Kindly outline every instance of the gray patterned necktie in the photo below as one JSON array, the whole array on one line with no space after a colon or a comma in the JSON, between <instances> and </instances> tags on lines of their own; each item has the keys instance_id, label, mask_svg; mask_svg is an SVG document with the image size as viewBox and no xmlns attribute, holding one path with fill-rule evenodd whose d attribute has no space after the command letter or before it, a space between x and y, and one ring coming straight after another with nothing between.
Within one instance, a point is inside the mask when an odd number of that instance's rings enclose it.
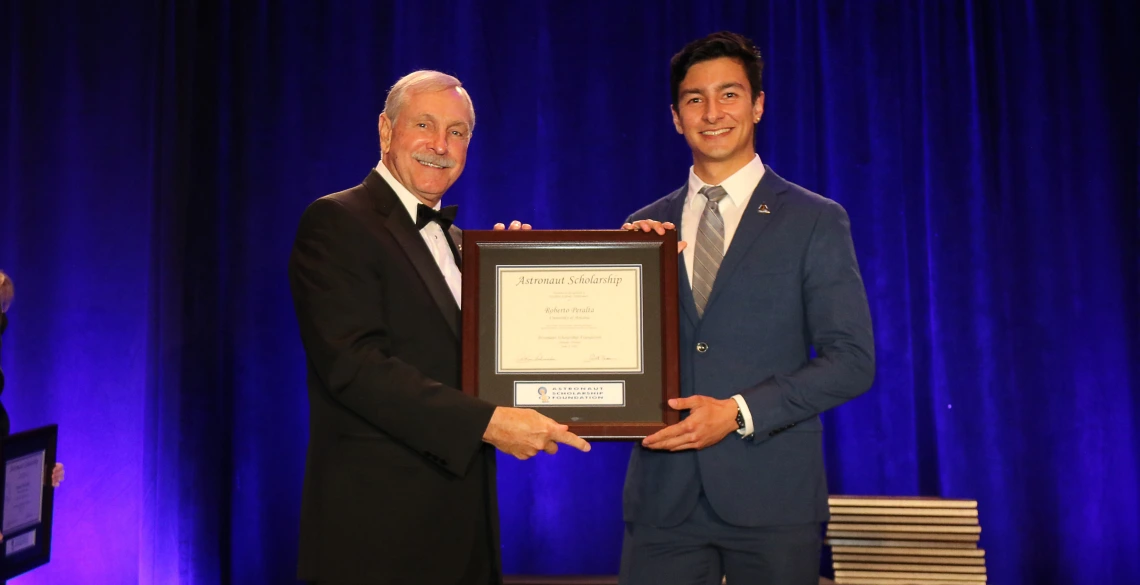
<instances>
[{"instance_id":1,"label":"gray patterned necktie","mask_svg":"<svg viewBox=\"0 0 1140 585\"><path fill-rule=\"evenodd\" d=\"M702 316L712 290L715 279L724 255L724 221L719 209L719 202L728 194L722 186L704 186L698 192L707 198L708 202L702 214L696 239L693 260L693 279L692 288L698 316Z\"/></svg>"}]
</instances>

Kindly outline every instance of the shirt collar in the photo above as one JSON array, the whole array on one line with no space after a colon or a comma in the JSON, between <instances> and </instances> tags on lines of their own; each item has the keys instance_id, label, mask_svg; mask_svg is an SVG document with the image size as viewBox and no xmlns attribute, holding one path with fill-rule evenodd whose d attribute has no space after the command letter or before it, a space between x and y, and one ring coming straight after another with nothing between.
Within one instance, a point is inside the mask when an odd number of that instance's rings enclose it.
<instances>
[{"instance_id":1,"label":"shirt collar","mask_svg":"<svg viewBox=\"0 0 1140 585\"><path fill-rule=\"evenodd\" d=\"M414 225L418 212L418 205L422 203L419 199L412 194L396 179L382 162L376 165L376 170L393 190L407 211ZM441 203L437 202L433 209L439 210L441 207Z\"/></svg>"},{"instance_id":2,"label":"shirt collar","mask_svg":"<svg viewBox=\"0 0 1140 585\"><path fill-rule=\"evenodd\" d=\"M758 154L748 163L720 184L725 190L727 194L726 198L735 206L745 205L758 185L765 172L765 168ZM704 206L704 201L698 201L699 190L707 185L695 173L694 167L690 167L690 172L688 182L688 191L686 203L691 206L695 205Z\"/></svg>"}]
</instances>

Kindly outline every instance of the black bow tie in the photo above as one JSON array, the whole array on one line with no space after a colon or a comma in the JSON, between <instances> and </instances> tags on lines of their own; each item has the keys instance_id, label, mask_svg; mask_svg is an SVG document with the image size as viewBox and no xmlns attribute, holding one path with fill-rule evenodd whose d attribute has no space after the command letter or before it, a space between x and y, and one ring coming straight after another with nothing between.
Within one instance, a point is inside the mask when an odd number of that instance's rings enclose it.
<instances>
[{"instance_id":1,"label":"black bow tie","mask_svg":"<svg viewBox=\"0 0 1140 585\"><path fill-rule=\"evenodd\" d=\"M418 204L416 223L417 229L423 229L426 225L432 221L438 222L442 228L444 232L447 232L453 223L457 213L457 205L444 206L441 210L436 210L423 204Z\"/></svg>"}]
</instances>

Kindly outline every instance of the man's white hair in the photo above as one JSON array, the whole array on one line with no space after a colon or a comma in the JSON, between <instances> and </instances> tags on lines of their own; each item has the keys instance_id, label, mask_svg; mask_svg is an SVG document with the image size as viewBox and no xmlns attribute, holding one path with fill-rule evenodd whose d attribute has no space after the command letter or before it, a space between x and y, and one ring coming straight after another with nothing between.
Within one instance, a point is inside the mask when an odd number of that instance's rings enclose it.
<instances>
[{"instance_id":1,"label":"man's white hair","mask_svg":"<svg viewBox=\"0 0 1140 585\"><path fill-rule=\"evenodd\" d=\"M11 304L14 294L14 288L11 279L2 271L0 271L0 314L5 313Z\"/></svg>"},{"instance_id":2,"label":"man's white hair","mask_svg":"<svg viewBox=\"0 0 1140 585\"><path fill-rule=\"evenodd\" d=\"M386 99L384 112L392 122L395 122L404 104L409 93L440 91L455 88L465 97L469 108L473 130L475 122L475 114L471 98L457 78L441 72L432 70L420 70L408 74L398 80L390 89Z\"/></svg>"}]
</instances>

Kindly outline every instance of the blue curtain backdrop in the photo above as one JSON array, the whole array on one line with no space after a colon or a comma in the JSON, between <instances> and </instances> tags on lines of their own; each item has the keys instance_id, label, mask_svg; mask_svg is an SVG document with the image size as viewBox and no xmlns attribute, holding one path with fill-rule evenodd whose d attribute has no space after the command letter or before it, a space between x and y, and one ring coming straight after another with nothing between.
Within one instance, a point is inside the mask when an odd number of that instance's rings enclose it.
<instances>
[{"instance_id":1,"label":"blue curtain backdrop","mask_svg":"<svg viewBox=\"0 0 1140 585\"><path fill-rule=\"evenodd\" d=\"M461 225L476 228L520 217L542 228L616 228L627 213L683 184L691 156L669 120L668 58L688 40L726 27L752 36L766 54L767 110L757 134L760 156L783 176L837 200L848 209L875 321L880 373L871 392L825 417L830 482L833 492L978 498L991 579L1004 584L1093 584L1136 582L1140 568L1140 221L1140 11L1134 1L1055 1L549 2L50 2L11 0L1 3L0 264L18 286L2 361L9 384L3 396L17 430L56 421L69 479L58 493L53 561L19 584L263 584L292 582L307 419L303 359L286 282L286 260L300 212L314 198L358 183L377 160L376 120L388 85L410 69L435 67L462 78L479 112L468 168L446 200L461 205ZM601 443L592 453L500 462L504 565L516 573L614 573L620 551L620 492L629 445Z\"/></svg>"}]
</instances>

